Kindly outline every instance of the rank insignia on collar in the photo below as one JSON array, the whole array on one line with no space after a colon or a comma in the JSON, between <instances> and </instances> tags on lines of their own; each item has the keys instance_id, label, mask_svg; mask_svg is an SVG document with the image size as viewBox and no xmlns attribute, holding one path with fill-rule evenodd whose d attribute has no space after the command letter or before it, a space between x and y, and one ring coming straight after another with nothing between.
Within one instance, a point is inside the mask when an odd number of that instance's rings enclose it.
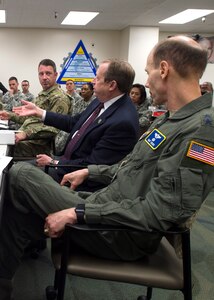
<instances>
[{"instance_id":1,"label":"rank insignia on collar","mask_svg":"<svg viewBox=\"0 0 214 300\"><path fill-rule=\"evenodd\" d=\"M163 135L158 129L154 129L145 139L145 142L154 150L155 150L166 140L166 136Z\"/></svg>"},{"instance_id":2,"label":"rank insignia on collar","mask_svg":"<svg viewBox=\"0 0 214 300\"><path fill-rule=\"evenodd\" d=\"M208 146L197 142L195 141L191 141L189 148L187 152L187 156L196 160L201 161L204 163L214 166L214 148Z\"/></svg>"},{"instance_id":3,"label":"rank insignia on collar","mask_svg":"<svg viewBox=\"0 0 214 300\"><path fill-rule=\"evenodd\" d=\"M205 125L212 125L212 119L210 115L206 114L204 117L203 122Z\"/></svg>"}]
</instances>

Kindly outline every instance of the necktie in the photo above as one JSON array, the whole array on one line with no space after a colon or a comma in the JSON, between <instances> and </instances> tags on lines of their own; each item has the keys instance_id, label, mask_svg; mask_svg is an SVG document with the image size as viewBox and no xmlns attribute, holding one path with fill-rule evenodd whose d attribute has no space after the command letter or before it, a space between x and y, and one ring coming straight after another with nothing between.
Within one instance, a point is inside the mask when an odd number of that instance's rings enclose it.
<instances>
[{"instance_id":1,"label":"necktie","mask_svg":"<svg viewBox=\"0 0 214 300\"><path fill-rule=\"evenodd\" d=\"M63 157L63 159L70 159L71 155L73 151L74 147L76 144L80 139L81 138L85 131L89 126L95 120L99 114L101 110L104 106L103 103L100 103L97 108L96 108L85 122L76 133L74 137L70 140L66 147Z\"/></svg>"}]
</instances>

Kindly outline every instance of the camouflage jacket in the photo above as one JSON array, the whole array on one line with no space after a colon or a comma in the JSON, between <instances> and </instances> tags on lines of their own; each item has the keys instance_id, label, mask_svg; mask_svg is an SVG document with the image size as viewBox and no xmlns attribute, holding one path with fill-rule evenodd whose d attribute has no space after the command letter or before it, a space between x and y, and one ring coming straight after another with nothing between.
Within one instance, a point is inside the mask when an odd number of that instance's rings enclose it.
<instances>
[{"instance_id":1,"label":"camouflage jacket","mask_svg":"<svg viewBox=\"0 0 214 300\"><path fill-rule=\"evenodd\" d=\"M146 99L143 103L139 105L135 105L136 109L138 113L139 121L140 128L148 128L151 124L151 117L152 113L148 108L148 107L150 104L149 100Z\"/></svg>"},{"instance_id":2,"label":"camouflage jacket","mask_svg":"<svg viewBox=\"0 0 214 300\"><path fill-rule=\"evenodd\" d=\"M80 100L82 100L82 98L79 93L78 94L75 90L71 95L69 93L68 95L73 98L73 102L75 103Z\"/></svg>"},{"instance_id":3,"label":"camouflage jacket","mask_svg":"<svg viewBox=\"0 0 214 300\"><path fill-rule=\"evenodd\" d=\"M73 108L73 112L72 114L74 115L80 113L84 110L85 110L88 105L95 99L95 97L93 94L92 96L87 102L82 98L79 100L75 102L74 103Z\"/></svg>"},{"instance_id":4,"label":"camouflage jacket","mask_svg":"<svg viewBox=\"0 0 214 300\"><path fill-rule=\"evenodd\" d=\"M12 108L15 106L20 106L22 105L21 100L27 100L24 94L20 91L19 90L16 94L12 94L12 96L9 91L2 96L3 109L7 111L12 111Z\"/></svg>"},{"instance_id":5,"label":"camouflage jacket","mask_svg":"<svg viewBox=\"0 0 214 300\"><path fill-rule=\"evenodd\" d=\"M57 155L61 155L65 147L66 142L70 133L64 132L65 131L60 131L57 135L55 141L55 154ZM86 102L82 98L76 102L74 100L73 105L72 115L74 115L80 113L85 110L88 105L95 99L95 96L92 96L90 100Z\"/></svg>"},{"instance_id":6,"label":"camouflage jacket","mask_svg":"<svg viewBox=\"0 0 214 300\"><path fill-rule=\"evenodd\" d=\"M32 102L34 99L35 98L33 94L29 92L25 94L24 94L27 101Z\"/></svg>"},{"instance_id":7,"label":"camouflage jacket","mask_svg":"<svg viewBox=\"0 0 214 300\"><path fill-rule=\"evenodd\" d=\"M71 102L66 94L63 90L59 88L57 84L45 91L40 92L36 98L33 101L36 105L45 110L59 113L66 114L70 113L71 107ZM20 117L12 113L11 114L9 119L17 123L21 123L22 125L19 130L26 132L28 139L45 139L50 138L56 135L59 130L53 127L44 125L40 119L36 117Z\"/></svg>"}]
</instances>

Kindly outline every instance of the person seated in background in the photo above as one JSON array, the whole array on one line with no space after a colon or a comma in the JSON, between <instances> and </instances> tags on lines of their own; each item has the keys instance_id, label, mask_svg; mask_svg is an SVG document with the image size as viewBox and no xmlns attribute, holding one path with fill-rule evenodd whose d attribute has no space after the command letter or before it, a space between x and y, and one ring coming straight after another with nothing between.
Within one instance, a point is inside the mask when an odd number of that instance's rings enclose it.
<instances>
[{"instance_id":1,"label":"person seated in background","mask_svg":"<svg viewBox=\"0 0 214 300\"><path fill-rule=\"evenodd\" d=\"M16 77L13 76L9 78L9 86L10 90L3 95L1 101L2 101L0 107L1 110L12 111L12 109L14 106L18 106L22 105L21 100L26 100L26 98L24 94L18 89L19 85L18 80ZM20 124L17 124L11 120L9 122L9 128L14 130L18 130L20 128Z\"/></svg>"},{"instance_id":2,"label":"person seated in background","mask_svg":"<svg viewBox=\"0 0 214 300\"><path fill-rule=\"evenodd\" d=\"M135 108L128 95L134 79L135 73L131 65L126 62L118 60L107 60L102 62L97 71L97 74L94 80L94 90L96 97L82 113L73 116L67 115L62 115L51 112L45 111L31 103L26 102L22 110L15 110L15 112L21 115L34 115L43 119L45 125L53 126L70 133L63 155L55 158L42 154L37 155L37 166L43 167L51 163L57 168L50 168L50 174L56 181L60 182L64 174L72 171L71 163L77 167L85 166L93 164L102 164L111 165L119 161L128 153L132 150L139 136L139 126L137 113ZM79 188L86 190L94 190L99 188L104 185L92 182L88 180ZM100 106L100 111L94 121L89 124L88 121L94 113ZM60 165L66 165L61 168Z\"/></svg>"},{"instance_id":3,"label":"person seated in background","mask_svg":"<svg viewBox=\"0 0 214 300\"><path fill-rule=\"evenodd\" d=\"M30 85L28 80L23 80L21 83L22 88L22 92L25 96L25 100L30 101L30 102L35 98L33 94L31 93L30 93L29 89Z\"/></svg>"},{"instance_id":4,"label":"person seated in background","mask_svg":"<svg viewBox=\"0 0 214 300\"><path fill-rule=\"evenodd\" d=\"M0 246L0 290L1 300L9 300L12 293L12 280L19 265L24 249L30 240L40 239L46 235L53 238L61 237L66 223L80 223L119 226L126 226L130 228L127 232L111 231L90 232L86 231L73 233L71 237L71 249L81 249L102 258L126 261L134 261L155 252L162 237L161 230L167 230L172 227L182 225L198 211L214 184L214 163L213 158L214 148L214 108L212 108L212 96L208 93L201 96L199 81L206 67L207 61L207 53L201 46L191 39L183 36L179 36L163 40L155 46L148 56L146 70L148 76L146 87L150 89L151 95L155 104L167 104L168 112L153 122L149 130L138 142L133 150L121 163L111 166L100 166L92 165L85 169L70 173L65 175L60 185L38 168L26 163L20 163L13 165L9 172L8 197L5 201L2 223L0 230L1 241ZM94 193L77 192L73 191L85 178L105 182L108 186ZM99 81L98 73L95 82L95 94L99 84L112 89L116 84L116 80ZM69 182L71 188L62 186ZM145 234L137 230L146 230ZM201 150L206 150L205 155Z\"/></svg>"},{"instance_id":5,"label":"person seated in background","mask_svg":"<svg viewBox=\"0 0 214 300\"><path fill-rule=\"evenodd\" d=\"M213 86L211 82L202 82L204 83L200 84L201 92L202 95L208 92L213 94Z\"/></svg>"},{"instance_id":6,"label":"person seated in background","mask_svg":"<svg viewBox=\"0 0 214 300\"><path fill-rule=\"evenodd\" d=\"M80 94L82 98L83 99L79 100L74 104L73 109L73 115L80 113L95 99L93 83L92 82L88 82L88 83L82 85Z\"/></svg>"},{"instance_id":7,"label":"person seated in background","mask_svg":"<svg viewBox=\"0 0 214 300\"><path fill-rule=\"evenodd\" d=\"M75 89L75 84L73 80L70 79L66 81L66 91L69 96L73 99L73 103L74 105L77 101L82 99L82 98L79 94Z\"/></svg>"},{"instance_id":8,"label":"person seated in background","mask_svg":"<svg viewBox=\"0 0 214 300\"><path fill-rule=\"evenodd\" d=\"M135 106L138 113L139 119L140 130L140 134L141 134L147 130L151 123L151 115L152 113L148 108L150 104L150 101L147 99L146 90L144 86L144 85L136 83L136 84L133 85L130 91L130 97Z\"/></svg>"},{"instance_id":9,"label":"person seated in background","mask_svg":"<svg viewBox=\"0 0 214 300\"><path fill-rule=\"evenodd\" d=\"M18 106L22 105L21 100L26 100L25 95L18 89L19 85L18 80L16 77L13 76L9 78L9 88L10 90L5 93L2 97L3 109L7 111L12 111L12 109L14 106Z\"/></svg>"},{"instance_id":10,"label":"person seated in background","mask_svg":"<svg viewBox=\"0 0 214 300\"><path fill-rule=\"evenodd\" d=\"M58 132L58 130L51 126L45 126L38 117L28 117L26 118L20 117L15 114L11 112L4 111L0 111L0 119L8 119L12 121L17 123L22 124L18 131L15 135L15 142L14 157L22 158L23 157L35 157L37 154L42 153L50 154L52 147L52 143L53 139ZM43 89L33 101L37 105L42 109L46 110L60 113L65 114L69 113L71 109L71 104L69 99L65 92L61 89L60 89L56 83L56 79L58 74L56 70L56 65L52 60L48 59L44 59L39 63L38 70L38 74L40 83Z\"/></svg>"}]
</instances>

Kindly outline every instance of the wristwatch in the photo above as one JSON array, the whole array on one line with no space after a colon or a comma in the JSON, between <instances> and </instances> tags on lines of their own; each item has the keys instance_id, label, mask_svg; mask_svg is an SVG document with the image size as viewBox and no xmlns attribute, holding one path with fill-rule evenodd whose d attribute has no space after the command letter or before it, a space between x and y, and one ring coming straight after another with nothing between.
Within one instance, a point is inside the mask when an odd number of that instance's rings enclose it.
<instances>
[{"instance_id":1,"label":"wristwatch","mask_svg":"<svg viewBox=\"0 0 214 300\"><path fill-rule=\"evenodd\" d=\"M59 161L52 159L51 158L50 165L57 165Z\"/></svg>"},{"instance_id":2,"label":"wristwatch","mask_svg":"<svg viewBox=\"0 0 214 300\"><path fill-rule=\"evenodd\" d=\"M85 217L84 219L85 215L85 204L78 204L75 209L75 211L77 218L77 222L80 224L85 224Z\"/></svg>"}]
</instances>

